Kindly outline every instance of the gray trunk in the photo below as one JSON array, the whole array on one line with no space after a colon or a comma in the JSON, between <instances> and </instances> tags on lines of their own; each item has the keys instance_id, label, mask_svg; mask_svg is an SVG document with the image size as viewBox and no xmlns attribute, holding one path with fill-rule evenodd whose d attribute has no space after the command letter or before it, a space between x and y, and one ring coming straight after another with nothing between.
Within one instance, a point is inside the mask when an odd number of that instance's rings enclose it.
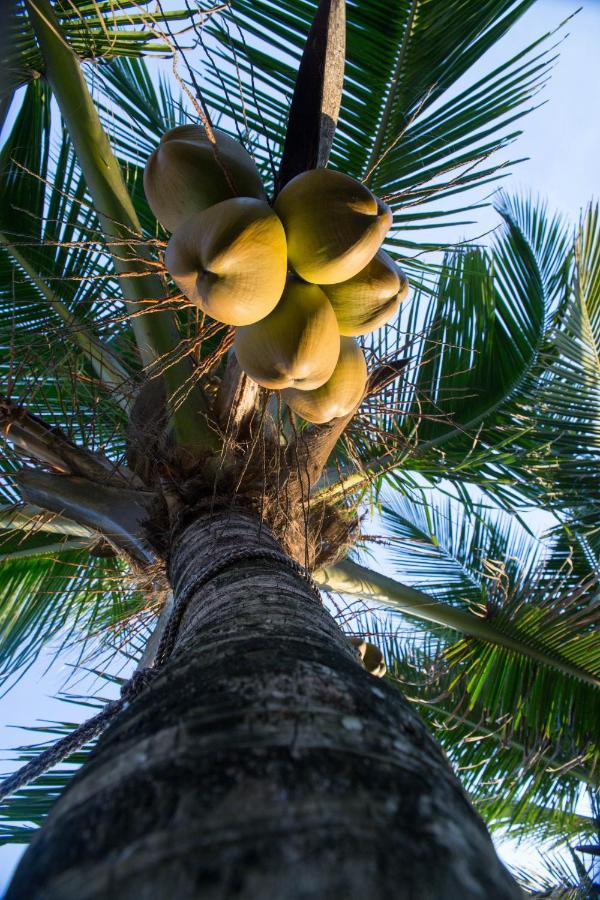
<instances>
[{"instance_id":1,"label":"gray trunk","mask_svg":"<svg viewBox=\"0 0 600 900\"><path fill-rule=\"evenodd\" d=\"M278 560L239 561L196 592L184 616L173 655L153 684L137 697L99 741L98 749L58 803L16 873L6 900L168 900L259 900L363 900L392 897L431 900L517 898L522 895L496 857L489 836L423 723L394 687L369 675L359 664L346 638L300 576ZM250 515L235 512L193 522L173 542L169 572L175 596L180 596L202 568L232 550L255 546L278 547Z\"/></svg>"}]
</instances>

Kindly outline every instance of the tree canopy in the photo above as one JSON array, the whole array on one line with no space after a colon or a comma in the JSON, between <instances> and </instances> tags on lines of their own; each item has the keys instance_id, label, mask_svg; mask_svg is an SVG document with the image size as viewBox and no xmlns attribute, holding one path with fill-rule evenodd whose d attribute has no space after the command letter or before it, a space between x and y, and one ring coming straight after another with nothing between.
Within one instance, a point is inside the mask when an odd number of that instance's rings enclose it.
<instances>
[{"instance_id":1,"label":"tree canopy","mask_svg":"<svg viewBox=\"0 0 600 900\"><path fill-rule=\"evenodd\" d=\"M600 226L597 203L591 202L575 229L537 198L514 196L507 176L518 160L518 138L557 57L551 30L484 75L485 57L534 0L346 0L346 71L328 165L363 182L391 206L395 223L384 247L408 274L412 292L395 321L362 340L371 372L368 391L357 413L338 428L309 428L264 390L250 396L250 437L241 438L225 414L232 331L187 304L167 277L162 261L166 235L149 208L142 186L143 166L166 130L188 122L207 122L238 138L253 155L270 197L291 158L285 142L291 98L317 3L308 0L205 2L169 10L121 0L102 3L17 1L5 41L0 111L6 123L0 158L0 294L2 477L0 484L0 672L8 689L43 652L77 646L87 667L120 652L138 658L166 600L140 529L157 489L168 483L182 458L151 460L147 478L132 466L131 433L140 386L159 377L167 385L174 447L210 446L216 492L223 461L245 440L251 456L266 432L297 454L302 445L328 448L305 508L336 504L347 520L360 515L360 532L336 522L333 557L312 562L347 632L370 636L384 651L389 677L416 704L446 750L490 828L563 846L596 843L600 672L598 583L600 480ZM3 803L0 838L20 843L39 825L73 769L63 765ZM489 240L459 241L492 191L501 227ZM84 481L102 472L115 480L113 489L88 509ZM94 152L106 139L108 175L96 183L90 174L103 168ZM220 406L220 427L206 428L207 411ZM46 734L62 734L75 726L66 722L44 728ZM590 888L576 854L581 897ZM149 60L168 55L173 73ZM57 490L57 475L69 475L70 488ZM591 815L581 814L584 796L592 797ZM69 762L82 763L90 747L84 747ZM535 525L535 511L544 515L543 535ZM90 103L86 119L76 97Z\"/></svg>"}]
</instances>

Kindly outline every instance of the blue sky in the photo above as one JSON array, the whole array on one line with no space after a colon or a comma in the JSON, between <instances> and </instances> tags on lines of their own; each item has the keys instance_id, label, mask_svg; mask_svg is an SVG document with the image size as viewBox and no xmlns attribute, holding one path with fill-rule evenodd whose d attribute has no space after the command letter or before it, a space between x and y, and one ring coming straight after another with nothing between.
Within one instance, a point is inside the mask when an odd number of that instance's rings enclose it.
<instances>
[{"instance_id":1,"label":"blue sky","mask_svg":"<svg viewBox=\"0 0 600 900\"><path fill-rule=\"evenodd\" d=\"M563 212L575 225L581 210L593 196L600 197L600 0L586 0L581 11L555 39L570 34L559 46L560 57L555 64L551 80L538 99L545 104L521 122L524 134L513 150L513 156L529 156L504 183L505 190L530 192L547 200L551 209ZM49 667L51 657L35 665L9 695L0 700L0 749L31 741L31 735L6 726L33 723L37 720L76 718L79 710L74 707L69 709L51 698L62 686L70 671L60 659ZM537 4L461 83L474 80L558 24L577 9L577 4L566 0L540 0ZM15 847L0 848L0 890L4 889L22 849ZM496 226L497 218L492 210L482 210L474 235ZM9 769L9 764L0 765L0 769Z\"/></svg>"}]
</instances>

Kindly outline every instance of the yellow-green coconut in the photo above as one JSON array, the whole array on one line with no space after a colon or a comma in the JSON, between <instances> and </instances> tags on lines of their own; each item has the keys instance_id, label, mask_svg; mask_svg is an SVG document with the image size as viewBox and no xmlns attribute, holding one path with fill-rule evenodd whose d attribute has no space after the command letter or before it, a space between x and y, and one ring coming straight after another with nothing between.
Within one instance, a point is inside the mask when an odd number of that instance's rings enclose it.
<instances>
[{"instance_id":1,"label":"yellow-green coconut","mask_svg":"<svg viewBox=\"0 0 600 900\"><path fill-rule=\"evenodd\" d=\"M323 424L335 418L347 415L359 404L364 394L368 373L363 351L353 339L348 337L341 337L340 354L335 368L330 378L321 386L311 391L303 391L292 388L282 391L282 397L291 409L307 421L316 424Z\"/></svg>"},{"instance_id":2,"label":"yellow-green coconut","mask_svg":"<svg viewBox=\"0 0 600 900\"><path fill-rule=\"evenodd\" d=\"M377 199L367 187L346 174L326 169L313 169L300 174L290 181L277 196L274 206L284 225L288 242L288 255L291 266L306 281L322 285L345 281L357 274L375 255L392 223L392 215L388 206Z\"/></svg>"},{"instance_id":3,"label":"yellow-green coconut","mask_svg":"<svg viewBox=\"0 0 600 900\"><path fill-rule=\"evenodd\" d=\"M324 285L323 289L334 308L341 334L347 336L363 335L377 329L391 320L398 310L400 303L408 294L409 286L405 275L385 251L380 250L366 266L351 279L337 284Z\"/></svg>"},{"instance_id":4,"label":"yellow-green coconut","mask_svg":"<svg viewBox=\"0 0 600 900\"><path fill-rule=\"evenodd\" d=\"M267 203L254 198L238 197L223 201L191 216L172 235L165 253L165 265L178 286L188 299L213 318L228 325L243 326L254 323L265 317L276 307L285 287L287 272L286 239L281 222Z\"/></svg>"},{"instance_id":5,"label":"yellow-green coconut","mask_svg":"<svg viewBox=\"0 0 600 900\"><path fill-rule=\"evenodd\" d=\"M203 126L183 125L170 130L162 137L159 145L149 158L144 173L144 188L148 202L155 216L167 230L174 231L193 214L231 197L242 196L266 199L259 173L253 159L240 143L221 131L214 130L216 145L210 142Z\"/></svg>"},{"instance_id":6,"label":"yellow-green coconut","mask_svg":"<svg viewBox=\"0 0 600 900\"><path fill-rule=\"evenodd\" d=\"M340 338L334 311L326 296L318 286L305 283L295 278L289 278L281 301L268 316L255 324L237 329L235 338L234 349L241 368L256 382L266 388L279 389L297 386L302 392L318 387L329 379L336 365L340 349Z\"/></svg>"}]
</instances>

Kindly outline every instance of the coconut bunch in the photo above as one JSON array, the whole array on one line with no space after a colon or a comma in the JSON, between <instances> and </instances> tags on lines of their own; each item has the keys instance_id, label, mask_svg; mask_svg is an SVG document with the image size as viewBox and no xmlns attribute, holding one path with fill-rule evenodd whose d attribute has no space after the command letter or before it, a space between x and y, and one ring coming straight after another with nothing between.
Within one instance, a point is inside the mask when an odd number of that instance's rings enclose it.
<instances>
[{"instance_id":1,"label":"coconut bunch","mask_svg":"<svg viewBox=\"0 0 600 900\"><path fill-rule=\"evenodd\" d=\"M355 337L371 332L390 320L409 291L405 275L380 247L392 223L392 211L363 184L344 174L326 169L304 171L285 185L272 206L268 203L256 165L242 145L216 129L213 144L202 127L184 125L167 132L149 159L143 178L148 203L160 223L172 233L165 252L165 266L186 298L216 320L236 328L234 348L240 367L256 382L266 388L279 391L288 406L307 421L320 424L352 412L364 396L368 367Z\"/></svg>"}]
</instances>

